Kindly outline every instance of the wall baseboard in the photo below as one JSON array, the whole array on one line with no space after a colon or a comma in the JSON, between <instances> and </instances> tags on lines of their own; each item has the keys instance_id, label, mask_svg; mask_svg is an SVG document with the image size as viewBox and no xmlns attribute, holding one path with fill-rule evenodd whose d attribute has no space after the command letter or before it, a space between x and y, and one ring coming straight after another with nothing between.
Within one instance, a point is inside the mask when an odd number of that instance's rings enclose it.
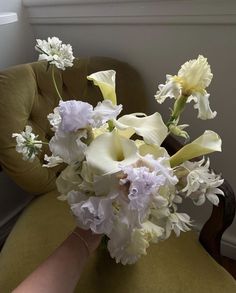
<instances>
[{"instance_id":1,"label":"wall baseboard","mask_svg":"<svg viewBox=\"0 0 236 293\"><path fill-rule=\"evenodd\" d=\"M172 0L164 1L158 0L154 1L146 0L129 0L125 1L119 0L92 0L88 1L82 0L54 0L49 2L44 0L24 0L23 2L28 12L30 24L120 24L207 24L236 24L236 2L231 0L211 0L199 1L193 0L189 1L183 0Z\"/></svg>"}]
</instances>

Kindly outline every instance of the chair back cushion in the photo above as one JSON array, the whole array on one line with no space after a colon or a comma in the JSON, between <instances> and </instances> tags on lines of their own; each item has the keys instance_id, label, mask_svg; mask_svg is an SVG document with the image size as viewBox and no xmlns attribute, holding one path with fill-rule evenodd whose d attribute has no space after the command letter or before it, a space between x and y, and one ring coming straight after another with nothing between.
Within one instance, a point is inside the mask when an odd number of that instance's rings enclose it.
<instances>
[{"instance_id":1,"label":"chair back cushion","mask_svg":"<svg viewBox=\"0 0 236 293\"><path fill-rule=\"evenodd\" d=\"M25 64L10 68L0 73L0 164L5 172L23 189L34 194L41 194L54 189L56 176L62 167L57 167L50 169L42 167L44 153L50 153L46 147L32 163L23 160L21 154L18 154L15 149L16 142L12 137L12 133L18 133L24 130L26 125L31 125L33 129L34 133L38 134L40 139L44 141L49 141L53 134L46 116L58 105L59 100L53 84L51 68L47 69L47 63L43 61L29 64ZM59 90L62 94L64 100L74 99L86 101L94 105L100 100L102 100L102 96L98 87L94 86L92 82L87 80L87 76L94 72L104 70L113 69L117 71L116 80L117 101L125 106L123 113L145 111L146 109L146 97L143 83L137 71L127 64L110 58L100 57L92 57L94 58L75 59L74 66L64 71L56 70L55 75L56 80Z\"/></svg>"}]
</instances>

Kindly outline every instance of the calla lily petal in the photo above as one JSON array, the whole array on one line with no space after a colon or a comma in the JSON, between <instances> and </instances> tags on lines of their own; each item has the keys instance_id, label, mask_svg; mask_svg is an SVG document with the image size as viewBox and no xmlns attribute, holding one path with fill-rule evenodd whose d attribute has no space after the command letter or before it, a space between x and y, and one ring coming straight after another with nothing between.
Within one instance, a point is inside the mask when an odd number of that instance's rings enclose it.
<instances>
[{"instance_id":1,"label":"calla lily petal","mask_svg":"<svg viewBox=\"0 0 236 293\"><path fill-rule=\"evenodd\" d=\"M118 134L115 130L111 133L106 133L99 136L91 143L85 152L87 162L90 168L95 175L103 175L109 173L115 173L120 171L119 165L129 165L135 163L139 159L137 147L133 141L118 135Z\"/></svg>"},{"instance_id":2,"label":"calla lily petal","mask_svg":"<svg viewBox=\"0 0 236 293\"><path fill-rule=\"evenodd\" d=\"M202 135L191 143L186 145L182 148L174 155L170 158L170 163L172 167L174 167L188 160L190 160L194 158L217 151L221 151L221 147L222 143L221 139L218 134L212 131L208 130L206 130Z\"/></svg>"},{"instance_id":3,"label":"calla lily petal","mask_svg":"<svg viewBox=\"0 0 236 293\"><path fill-rule=\"evenodd\" d=\"M160 114L156 112L152 115L143 117L139 117L135 114L125 115L120 118L116 121L113 121L114 125L120 130L119 134L129 138L130 137L135 133L143 137L144 141L148 144L154 144L159 145L163 142L166 137L168 133L168 129L164 123Z\"/></svg>"},{"instance_id":4,"label":"calla lily petal","mask_svg":"<svg viewBox=\"0 0 236 293\"><path fill-rule=\"evenodd\" d=\"M115 88L115 84L116 72L113 70L108 70L106 71L100 71L87 76L87 79L93 81L94 85L98 86L100 89L102 93L104 100L111 100L114 106L115 104L116 106L117 102Z\"/></svg>"}]
</instances>

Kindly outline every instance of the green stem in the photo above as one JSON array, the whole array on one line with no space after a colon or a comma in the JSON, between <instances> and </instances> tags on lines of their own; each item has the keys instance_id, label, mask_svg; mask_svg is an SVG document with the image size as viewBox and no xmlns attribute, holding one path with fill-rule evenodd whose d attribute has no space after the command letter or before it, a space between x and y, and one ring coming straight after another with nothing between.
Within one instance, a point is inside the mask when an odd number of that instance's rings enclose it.
<instances>
[{"instance_id":1,"label":"green stem","mask_svg":"<svg viewBox=\"0 0 236 293\"><path fill-rule=\"evenodd\" d=\"M173 111L171 116L167 123L168 128L170 124L171 124L178 119L179 119L180 116L184 110L186 103L188 97L186 96L182 96L175 101L175 102Z\"/></svg>"},{"instance_id":2,"label":"green stem","mask_svg":"<svg viewBox=\"0 0 236 293\"><path fill-rule=\"evenodd\" d=\"M115 127L111 119L110 121L109 119L108 124L108 128L111 133Z\"/></svg>"},{"instance_id":3,"label":"green stem","mask_svg":"<svg viewBox=\"0 0 236 293\"><path fill-rule=\"evenodd\" d=\"M55 78L55 65L53 65L52 68L52 76L54 85L57 93L61 101L62 100L63 100L61 95L58 89Z\"/></svg>"},{"instance_id":4,"label":"green stem","mask_svg":"<svg viewBox=\"0 0 236 293\"><path fill-rule=\"evenodd\" d=\"M29 141L28 145L31 146L31 145L40 144L49 145L49 143L40 141Z\"/></svg>"}]
</instances>

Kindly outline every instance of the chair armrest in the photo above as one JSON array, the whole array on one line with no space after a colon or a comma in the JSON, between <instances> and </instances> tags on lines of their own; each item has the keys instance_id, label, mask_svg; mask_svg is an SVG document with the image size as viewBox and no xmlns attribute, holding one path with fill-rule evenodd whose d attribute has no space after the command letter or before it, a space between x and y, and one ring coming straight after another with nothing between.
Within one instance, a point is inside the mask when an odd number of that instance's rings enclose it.
<instances>
[{"instance_id":1,"label":"chair armrest","mask_svg":"<svg viewBox=\"0 0 236 293\"><path fill-rule=\"evenodd\" d=\"M231 224L235 216L236 204L235 195L229 183L225 179L224 182L219 188L223 191L225 196L218 195L220 201L218 206L214 206L210 217L203 227L200 232L199 239L200 242L207 251L218 263L222 264L221 245L221 240L222 236L225 231ZM170 155L172 155L179 150L183 145L173 137L169 135L165 140L162 145L162 146L166 148Z\"/></svg>"},{"instance_id":2,"label":"chair armrest","mask_svg":"<svg viewBox=\"0 0 236 293\"><path fill-rule=\"evenodd\" d=\"M218 206L213 206L212 213L210 217L201 230L199 240L203 246L208 252L218 263L222 264L221 245L221 240L222 236L225 231L232 223L235 216L236 202L234 193L229 183L225 180L223 184L219 188L224 192L224 196L218 195L220 201Z\"/></svg>"}]
</instances>

